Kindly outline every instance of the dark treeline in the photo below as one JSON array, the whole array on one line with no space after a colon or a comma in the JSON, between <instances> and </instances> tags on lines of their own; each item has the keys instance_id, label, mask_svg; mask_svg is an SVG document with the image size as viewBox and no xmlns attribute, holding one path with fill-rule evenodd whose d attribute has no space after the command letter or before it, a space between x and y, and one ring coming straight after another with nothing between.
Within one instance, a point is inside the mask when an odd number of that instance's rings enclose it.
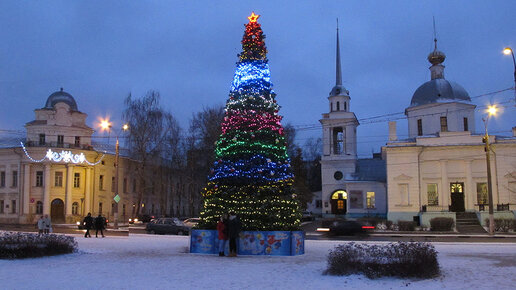
<instances>
[{"instance_id":1,"label":"dark treeline","mask_svg":"<svg viewBox=\"0 0 516 290\"><path fill-rule=\"evenodd\" d=\"M148 214L168 216L197 216L202 206L202 199L201 192L206 183L214 158L215 143L221 134L220 124L224 117L224 106L205 107L201 111L193 113L187 130L183 129L171 113L163 108L160 102L160 94L155 91L149 91L146 95L140 98L134 98L130 95L125 99L123 117L130 129L127 133L127 139L126 146L132 159L139 161L133 173L136 184L133 186L138 188L138 199L137 214ZM312 192L320 190L321 184L320 175L321 139L308 139L302 147L294 142L296 134L295 128L289 124L285 124L285 129L289 155L291 159L292 169L296 177L295 185L298 196L302 202L303 207L312 200ZM154 204L143 208L142 204Z\"/></svg>"}]
</instances>

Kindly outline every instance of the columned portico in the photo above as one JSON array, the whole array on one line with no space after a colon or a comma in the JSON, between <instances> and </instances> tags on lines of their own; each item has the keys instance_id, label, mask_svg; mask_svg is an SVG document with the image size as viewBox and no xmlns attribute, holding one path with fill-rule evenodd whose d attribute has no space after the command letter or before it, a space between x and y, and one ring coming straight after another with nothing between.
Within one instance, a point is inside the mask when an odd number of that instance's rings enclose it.
<instances>
[{"instance_id":1,"label":"columned portico","mask_svg":"<svg viewBox=\"0 0 516 290\"><path fill-rule=\"evenodd\" d=\"M72 215L72 198L73 178L73 170L74 166L70 164L67 164L66 167L66 191L65 198L66 212L65 210L66 217L68 217Z\"/></svg>"},{"instance_id":2,"label":"columned portico","mask_svg":"<svg viewBox=\"0 0 516 290\"><path fill-rule=\"evenodd\" d=\"M472 160L465 160L466 185L465 188L465 195L466 211L473 209L475 209L475 204L476 188L473 182L472 175L472 170L471 166Z\"/></svg>"},{"instance_id":3,"label":"columned portico","mask_svg":"<svg viewBox=\"0 0 516 290\"><path fill-rule=\"evenodd\" d=\"M43 203L43 214L48 215L46 214L50 214L50 187L51 181L50 174L51 170L50 164L45 164L44 167L44 182Z\"/></svg>"},{"instance_id":4,"label":"columned portico","mask_svg":"<svg viewBox=\"0 0 516 290\"><path fill-rule=\"evenodd\" d=\"M30 180L30 164L26 164L25 163L24 168L23 197L23 213L24 215L28 215L30 210L30 191L31 187Z\"/></svg>"},{"instance_id":5,"label":"columned portico","mask_svg":"<svg viewBox=\"0 0 516 290\"><path fill-rule=\"evenodd\" d=\"M89 211L90 213L91 197L91 191L90 193L92 183L91 180L91 169L87 167L85 171L86 171L85 176L85 189L84 194L85 192L84 201L84 212L85 216Z\"/></svg>"},{"instance_id":6,"label":"columned portico","mask_svg":"<svg viewBox=\"0 0 516 290\"><path fill-rule=\"evenodd\" d=\"M441 189L442 187L440 198L442 203L442 207L446 209L447 209L449 205L450 195L450 185L448 181L448 177L447 170L446 165L447 167L447 160L441 160L440 162L441 176Z\"/></svg>"}]
</instances>

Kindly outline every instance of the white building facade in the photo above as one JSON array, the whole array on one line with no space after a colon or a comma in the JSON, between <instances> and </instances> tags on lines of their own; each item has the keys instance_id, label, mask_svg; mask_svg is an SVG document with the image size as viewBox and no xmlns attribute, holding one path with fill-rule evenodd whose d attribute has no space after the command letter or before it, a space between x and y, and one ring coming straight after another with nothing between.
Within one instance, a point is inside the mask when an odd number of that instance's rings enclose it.
<instances>
[{"instance_id":1,"label":"white building facade","mask_svg":"<svg viewBox=\"0 0 516 290\"><path fill-rule=\"evenodd\" d=\"M475 134L475 108L467 92L459 85L444 78L444 53L438 51L436 46L433 52L427 57L430 63L431 80L423 84L415 91L410 105L405 112L408 119L409 139L397 140L394 121L390 125L389 141L382 151L387 164L388 219L393 221L408 220L417 220L427 227L431 218L440 216L456 218L457 214L467 212L475 213L480 223L484 224L489 209L487 187L487 171L485 145L482 138L485 134ZM516 207L516 136L490 136L491 150L491 166L493 197L493 205L496 217L514 218Z\"/></svg>"},{"instance_id":2,"label":"white building facade","mask_svg":"<svg viewBox=\"0 0 516 290\"><path fill-rule=\"evenodd\" d=\"M69 94L61 89L48 97L45 107L35 110L35 120L26 124L26 140L21 144L14 144L0 149L0 223L33 223L42 215L46 214L50 215L54 223L73 222L81 219L89 212L112 218L115 204L115 154L95 150L90 140L94 130L86 125L86 114L79 111L74 98ZM141 214L186 216L198 209L191 209L191 186L185 185L174 179L169 169L163 168L154 171L149 177L146 189L141 189L136 174L137 162L126 157L120 156L119 167L118 194L120 198L118 205L119 220L124 221L136 215L138 206ZM139 194L144 191L143 198L139 204Z\"/></svg>"}]
</instances>

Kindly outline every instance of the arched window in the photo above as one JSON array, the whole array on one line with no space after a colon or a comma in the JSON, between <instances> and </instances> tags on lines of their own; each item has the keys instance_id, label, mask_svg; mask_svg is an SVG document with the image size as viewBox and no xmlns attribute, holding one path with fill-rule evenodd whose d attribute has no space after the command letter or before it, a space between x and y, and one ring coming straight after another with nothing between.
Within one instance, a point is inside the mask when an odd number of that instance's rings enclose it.
<instances>
[{"instance_id":1,"label":"arched window","mask_svg":"<svg viewBox=\"0 0 516 290\"><path fill-rule=\"evenodd\" d=\"M43 203L41 201L37 201L36 206L36 214L42 214L43 212Z\"/></svg>"},{"instance_id":2,"label":"arched window","mask_svg":"<svg viewBox=\"0 0 516 290\"><path fill-rule=\"evenodd\" d=\"M336 106L336 110L339 111L340 111L340 102L337 102Z\"/></svg>"},{"instance_id":3,"label":"arched window","mask_svg":"<svg viewBox=\"0 0 516 290\"><path fill-rule=\"evenodd\" d=\"M338 190L336 191L332 194L331 200L332 199L347 199L347 192L343 190Z\"/></svg>"},{"instance_id":4,"label":"arched window","mask_svg":"<svg viewBox=\"0 0 516 290\"><path fill-rule=\"evenodd\" d=\"M344 111L347 111L347 102L344 102Z\"/></svg>"},{"instance_id":5,"label":"arched window","mask_svg":"<svg viewBox=\"0 0 516 290\"><path fill-rule=\"evenodd\" d=\"M73 204L72 202L72 214L74 215L78 215L78 209L79 207L78 202L74 202Z\"/></svg>"}]
</instances>

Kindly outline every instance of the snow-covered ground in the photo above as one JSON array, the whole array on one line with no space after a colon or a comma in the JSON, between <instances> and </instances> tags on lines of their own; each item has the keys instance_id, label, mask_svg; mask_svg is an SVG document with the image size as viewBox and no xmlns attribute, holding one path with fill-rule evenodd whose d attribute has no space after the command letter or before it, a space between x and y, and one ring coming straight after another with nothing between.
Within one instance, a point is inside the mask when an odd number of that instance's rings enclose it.
<instances>
[{"instance_id":1,"label":"snow-covered ground","mask_svg":"<svg viewBox=\"0 0 516 290\"><path fill-rule=\"evenodd\" d=\"M0 260L0 289L7 289L263 289L339 289L352 288L373 289L395 289L399 288L428 289L448 288L453 289L516 289L516 244L500 244L435 243L443 275L439 278L428 280L416 280L389 278L371 280L361 275L345 276L325 276L321 274L326 266L327 252L342 241L306 241L306 255L291 257L274 257L240 256L236 258L188 254L188 237L174 236L133 235L129 237L112 237L101 239L87 239L77 236L80 249L78 253L60 256L19 260Z\"/></svg>"}]
</instances>

